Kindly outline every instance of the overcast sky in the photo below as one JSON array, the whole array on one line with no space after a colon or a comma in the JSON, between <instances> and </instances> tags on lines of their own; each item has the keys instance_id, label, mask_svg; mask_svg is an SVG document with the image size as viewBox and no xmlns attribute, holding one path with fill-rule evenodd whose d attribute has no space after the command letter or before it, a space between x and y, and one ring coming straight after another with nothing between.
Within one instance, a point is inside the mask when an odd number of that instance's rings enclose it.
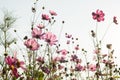
<instances>
[{"instance_id":1,"label":"overcast sky","mask_svg":"<svg viewBox=\"0 0 120 80\"><path fill-rule=\"evenodd\" d=\"M93 29L95 29L96 22L92 19L92 17L91 13L97 10L98 9L103 10L103 11L105 14L105 21L98 24L98 34L100 37L100 39L108 26L112 21L113 16L117 16L118 20L118 24L120 21L120 0L39 0L37 7L38 11L40 9L41 11L41 7L44 6L45 6L47 11L52 10L56 11L58 15L57 20L58 18L58 24L56 24L56 26L55 30L52 30L55 32L57 28L57 27L61 27L60 21L61 22L63 19L65 22L63 30L63 33L67 32L71 34L72 34L80 39L80 47L83 48L83 47L89 50L93 45L90 36L90 31ZM16 25L16 28L19 30L18 33L23 36L30 33L25 29L24 29L25 27L28 28L30 27L30 22L32 14L31 13L31 8L33 5L34 0L0 0L0 18L2 15L2 10L7 9L10 11L14 11L13 12L18 18ZM118 55L120 54L120 25L115 26L117 25L112 24L107 34L104 39L104 43L103 47L105 47L105 44L112 43L115 50L115 54Z\"/></svg>"}]
</instances>

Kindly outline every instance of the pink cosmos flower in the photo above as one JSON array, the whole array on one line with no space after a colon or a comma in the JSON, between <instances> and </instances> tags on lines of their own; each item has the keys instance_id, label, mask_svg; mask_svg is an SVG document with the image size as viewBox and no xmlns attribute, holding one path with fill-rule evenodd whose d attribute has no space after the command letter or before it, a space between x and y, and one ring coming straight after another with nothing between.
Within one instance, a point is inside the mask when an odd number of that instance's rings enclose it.
<instances>
[{"instance_id":1,"label":"pink cosmos flower","mask_svg":"<svg viewBox=\"0 0 120 80\"><path fill-rule=\"evenodd\" d=\"M60 51L62 55L65 55L69 52L65 49L64 49Z\"/></svg>"},{"instance_id":2,"label":"pink cosmos flower","mask_svg":"<svg viewBox=\"0 0 120 80\"><path fill-rule=\"evenodd\" d=\"M51 46L56 44L57 40L56 39L56 35L51 33L52 32L47 32L44 36L45 41Z\"/></svg>"},{"instance_id":3,"label":"pink cosmos flower","mask_svg":"<svg viewBox=\"0 0 120 80\"><path fill-rule=\"evenodd\" d=\"M38 28L43 29L45 26L42 24L37 25Z\"/></svg>"},{"instance_id":4,"label":"pink cosmos flower","mask_svg":"<svg viewBox=\"0 0 120 80\"><path fill-rule=\"evenodd\" d=\"M38 50L39 46L39 45L35 39L33 38L31 39L29 39L24 42L24 45L28 48L33 51Z\"/></svg>"},{"instance_id":5,"label":"pink cosmos flower","mask_svg":"<svg viewBox=\"0 0 120 80\"><path fill-rule=\"evenodd\" d=\"M113 22L116 24L118 24L116 17L117 18L115 15L113 18Z\"/></svg>"},{"instance_id":6,"label":"pink cosmos flower","mask_svg":"<svg viewBox=\"0 0 120 80\"><path fill-rule=\"evenodd\" d=\"M92 12L93 19L96 20L98 21L96 22L99 22L104 21L104 17L105 15L102 10L97 9L96 12Z\"/></svg>"},{"instance_id":7,"label":"pink cosmos flower","mask_svg":"<svg viewBox=\"0 0 120 80\"><path fill-rule=\"evenodd\" d=\"M6 64L8 64L10 69L12 70L12 74L17 78L20 76L17 70L17 68L23 68L21 69L25 70L27 69L23 67L24 63L23 61L19 61L16 57L13 57L7 56L5 59Z\"/></svg>"},{"instance_id":8,"label":"pink cosmos flower","mask_svg":"<svg viewBox=\"0 0 120 80\"><path fill-rule=\"evenodd\" d=\"M45 20L50 20L50 19L49 15L45 14L42 14L42 19Z\"/></svg>"},{"instance_id":9,"label":"pink cosmos flower","mask_svg":"<svg viewBox=\"0 0 120 80\"><path fill-rule=\"evenodd\" d=\"M51 10L50 9L49 13L54 16L57 16L57 13Z\"/></svg>"},{"instance_id":10,"label":"pink cosmos flower","mask_svg":"<svg viewBox=\"0 0 120 80\"><path fill-rule=\"evenodd\" d=\"M39 57L35 60L41 63L44 63L44 57Z\"/></svg>"},{"instance_id":11,"label":"pink cosmos flower","mask_svg":"<svg viewBox=\"0 0 120 80\"><path fill-rule=\"evenodd\" d=\"M89 70L93 72L96 71L96 65L92 64L89 65Z\"/></svg>"},{"instance_id":12,"label":"pink cosmos flower","mask_svg":"<svg viewBox=\"0 0 120 80\"><path fill-rule=\"evenodd\" d=\"M84 67L79 64L78 63L75 67L76 72L77 71L81 71L85 70L85 67Z\"/></svg>"},{"instance_id":13,"label":"pink cosmos flower","mask_svg":"<svg viewBox=\"0 0 120 80\"><path fill-rule=\"evenodd\" d=\"M41 28L39 31L37 28L33 28L32 32L32 36L33 38L37 38L41 39L44 34L44 32L43 34Z\"/></svg>"}]
</instances>

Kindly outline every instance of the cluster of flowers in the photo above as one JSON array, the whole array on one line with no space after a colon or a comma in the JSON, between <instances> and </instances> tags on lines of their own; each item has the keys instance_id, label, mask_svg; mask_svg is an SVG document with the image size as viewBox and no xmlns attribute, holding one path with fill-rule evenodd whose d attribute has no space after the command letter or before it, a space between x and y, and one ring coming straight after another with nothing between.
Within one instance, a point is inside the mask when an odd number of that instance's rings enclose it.
<instances>
[{"instance_id":1,"label":"cluster of flowers","mask_svg":"<svg viewBox=\"0 0 120 80\"><path fill-rule=\"evenodd\" d=\"M80 49L80 47L78 43L78 38L74 38L71 34L65 33L66 43L64 43L68 46L68 50L67 48L61 48L62 46L60 45L58 37L48 29L47 30L47 26L52 25L55 23L55 19L53 18L57 16L57 13L51 10L50 9L49 14L41 14L41 21L42 23L36 25L35 22L37 20L33 20L31 28L31 39L26 36L24 38L24 45L26 48L26 55L24 60L22 61L17 58L17 52L14 52L14 56L10 56L7 51L9 47L10 44L8 44L6 36L7 30L3 29L3 26L1 29L5 37L3 41L3 45L5 50L3 64L1 61L0 64L2 66L1 70L0 77L3 80L63 80L111 80L115 80L120 77L118 75L120 74L119 69L115 64L113 58L114 49L112 49L112 44L107 44L106 46L108 50L108 53L104 54L101 53L102 47L101 48L102 40L98 40L97 29L95 30L97 31L91 30L91 36L93 40L94 48L94 57L92 62L89 61L87 57L87 53L88 53L84 48ZM93 19L97 21L97 23L104 21L104 17L105 15L102 10L96 10L96 12L93 12L92 15ZM11 24L15 22L15 20L12 20L12 17L4 17L5 24L4 27L9 27L11 22ZM113 19L113 23L118 24L117 19L114 15ZM36 14L36 10L37 11L35 7L32 7L32 10L33 14ZM84 59L81 58L81 55L83 55ZM34 4L37 4L37 0ZM64 21L61 22L64 24ZM22 68L22 71L19 69Z\"/></svg>"}]
</instances>

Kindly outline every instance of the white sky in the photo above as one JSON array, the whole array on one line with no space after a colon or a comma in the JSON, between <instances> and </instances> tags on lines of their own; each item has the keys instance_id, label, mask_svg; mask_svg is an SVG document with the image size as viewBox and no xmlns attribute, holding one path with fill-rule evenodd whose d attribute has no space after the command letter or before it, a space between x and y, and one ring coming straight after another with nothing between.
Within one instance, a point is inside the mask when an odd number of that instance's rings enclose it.
<instances>
[{"instance_id":1,"label":"white sky","mask_svg":"<svg viewBox=\"0 0 120 80\"><path fill-rule=\"evenodd\" d=\"M93 46L90 36L90 31L95 28L96 23L95 22L92 18L92 17L91 13L97 10L98 9L103 10L103 11L105 14L105 21L98 24L99 25L98 29L99 33L98 34L100 37L101 38L102 36L109 24L112 20L113 16L117 16L118 18L118 24L120 21L120 0L40 0L40 3L36 6L38 6L37 8L41 10L41 6L45 6L47 10L52 10L56 11L58 15L57 20L58 18L58 24L55 25L55 32L57 32L56 29L60 29L57 27L61 27L60 21L61 22L63 19L65 22L65 24L63 29L63 33L67 32L74 35L74 36L79 37L80 41L80 47L83 48L83 47L87 49L88 50L92 48ZM18 20L16 24L17 28L19 34L23 36L30 33L24 28L29 28L30 26L31 13L31 9L34 0L0 0L0 18L2 14L3 13L1 13L3 9L7 9L14 12L13 13L18 17ZM119 38L120 32L120 25L115 26L117 25L112 24L107 34L104 39L104 43L106 43L102 46L105 48L105 44L110 43L112 43L115 50L115 54L120 58L119 53L120 55L120 36Z\"/></svg>"}]
</instances>

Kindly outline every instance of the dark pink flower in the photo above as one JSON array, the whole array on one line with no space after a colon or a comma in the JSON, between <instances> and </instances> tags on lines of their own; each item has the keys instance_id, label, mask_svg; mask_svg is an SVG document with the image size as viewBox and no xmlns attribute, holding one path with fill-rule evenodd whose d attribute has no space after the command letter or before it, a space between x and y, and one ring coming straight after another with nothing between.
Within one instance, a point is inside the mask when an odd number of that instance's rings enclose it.
<instances>
[{"instance_id":1,"label":"dark pink flower","mask_svg":"<svg viewBox=\"0 0 120 80\"><path fill-rule=\"evenodd\" d=\"M98 21L96 22L99 22L104 21L104 17L105 15L102 10L97 9L96 12L92 12L93 19L96 20Z\"/></svg>"},{"instance_id":2,"label":"dark pink flower","mask_svg":"<svg viewBox=\"0 0 120 80\"><path fill-rule=\"evenodd\" d=\"M57 13L51 10L48 12L52 15L57 16Z\"/></svg>"},{"instance_id":3,"label":"dark pink flower","mask_svg":"<svg viewBox=\"0 0 120 80\"><path fill-rule=\"evenodd\" d=\"M41 63L44 63L44 57L38 57L36 60Z\"/></svg>"},{"instance_id":4,"label":"dark pink flower","mask_svg":"<svg viewBox=\"0 0 120 80\"><path fill-rule=\"evenodd\" d=\"M85 67L80 65L81 64L77 64L75 67L75 71L81 71L85 70Z\"/></svg>"},{"instance_id":5,"label":"dark pink flower","mask_svg":"<svg viewBox=\"0 0 120 80\"><path fill-rule=\"evenodd\" d=\"M42 14L42 19L45 20L50 20L50 19L49 15L45 14Z\"/></svg>"},{"instance_id":6,"label":"dark pink flower","mask_svg":"<svg viewBox=\"0 0 120 80\"><path fill-rule=\"evenodd\" d=\"M35 39L33 38L31 39L29 39L24 42L24 45L28 48L33 51L38 50L39 46L39 45Z\"/></svg>"},{"instance_id":7,"label":"dark pink flower","mask_svg":"<svg viewBox=\"0 0 120 80\"><path fill-rule=\"evenodd\" d=\"M51 33L52 32L47 32L44 36L45 41L50 45L51 45L51 46L56 44L57 40L56 39L56 35Z\"/></svg>"},{"instance_id":8,"label":"dark pink flower","mask_svg":"<svg viewBox=\"0 0 120 80\"><path fill-rule=\"evenodd\" d=\"M7 56L5 59L6 64L8 64L10 69L11 69L13 75L17 78L20 76L17 70L17 68L23 68L21 69L25 70L27 69L23 67L24 63L23 61L19 61L16 57L17 56L13 57Z\"/></svg>"},{"instance_id":9,"label":"dark pink flower","mask_svg":"<svg viewBox=\"0 0 120 80\"><path fill-rule=\"evenodd\" d=\"M113 22L116 24L118 24L116 17L117 18L115 15L113 18Z\"/></svg>"},{"instance_id":10,"label":"dark pink flower","mask_svg":"<svg viewBox=\"0 0 120 80\"><path fill-rule=\"evenodd\" d=\"M32 36L33 38L37 38L41 39L44 34L43 35L41 28L39 31L37 28L33 28L32 32Z\"/></svg>"}]
</instances>

